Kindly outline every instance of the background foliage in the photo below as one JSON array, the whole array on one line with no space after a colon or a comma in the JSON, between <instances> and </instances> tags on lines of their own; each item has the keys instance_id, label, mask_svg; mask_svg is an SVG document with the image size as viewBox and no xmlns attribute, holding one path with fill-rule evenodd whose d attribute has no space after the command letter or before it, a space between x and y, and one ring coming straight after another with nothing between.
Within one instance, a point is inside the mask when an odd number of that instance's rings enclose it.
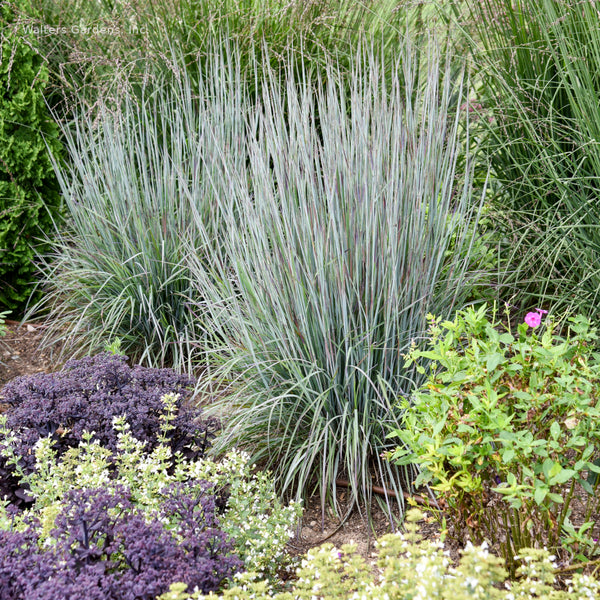
<instances>
[{"instance_id":1,"label":"background foliage","mask_svg":"<svg viewBox=\"0 0 600 600\"><path fill-rule=\"evenodd\" d=\"M467 20L463 27L470 39L477 84L472 97L472 105L480 116L484 157L490 160L497 184L491 200L499 211L495 222L501 247L509 263L505 282L522 307L543 302L553 305L555 312L567 307L596 319L599 284L598 181L600 170L599 122L600 116L598 107L600 42L597 8L591 0L578 3L567 0L519 1L484 0L467 2Z\"/></svg>"},{"instance_id":2,"label":"background foliage","mask_svg":"<svg viewBox=\"0 0 600 600\"><path fill-rule=\"evenodd\" d=\"M36 254L45 250L39 239L53 228L54 222L60 219L61 198L56 177L53 170L50 155L60 158L61 145L58 139L58 129L48 113L44 99L44 92L48 78L48 72L37 46L36 36L27 32L19 18L20 10L26 3L3 2L0 8L1 52L0 69L0 82L3 92L0 98L0 308L22 310L31 293L36 271L34 261Z\"/></svg>"},{"instance_id":3,"label":"background foliage","mask_svg":"<svg viewBox=\"0 0 600 600\"><path fill-rule=\"evenodd\" d=\"M157 0L147 0L134 2L43 0L28 12L32 23L41 28L53 28L58 34L41 33L40 40L52 74L54 106L69 114L72 100L83 101L92 112L98 99L118 105L124 93L136 94L142 89L186 76L196 84L202 79L216 40L226 38L239 49L243 75L251 94L256 95L262 86L262 72L265 66L281 71L290 66L322 73L327 60L334 56L342 70L351 67L351 57L361 36L366 35L378 39L388 55L393 56L397 34L411 22L419 21L422 10L419 4L400 3L395 0L329 0L293 1L223 0L213 1L183 0L167 3Z\"/></svg>"}]
</instances>

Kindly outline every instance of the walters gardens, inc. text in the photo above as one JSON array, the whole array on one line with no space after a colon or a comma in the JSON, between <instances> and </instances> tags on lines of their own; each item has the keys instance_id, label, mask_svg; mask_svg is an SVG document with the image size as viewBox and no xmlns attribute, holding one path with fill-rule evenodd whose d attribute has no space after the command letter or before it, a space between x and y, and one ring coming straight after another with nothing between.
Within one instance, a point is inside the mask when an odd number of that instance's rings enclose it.
<instances>
[{"instance_id":1,"label":"walters gardens, inc. text","mask_svg":"<svg viewBox=\"0 0 600 600\"><path fill-rule=\"evenodd\" d=\"M149 31L147 26L138 27L133 24L126 28L115 26L107 26L95 25L91 26L81 25L76 25L57 27L53 27L42 25L38 26L31 25L27 25L23 27L24 32L32 34L45 36L50 35L57 35L69 33L87 35L113 35L117 36L124 33L131 34L145 34Z\"/></svg>"}]
</instances>

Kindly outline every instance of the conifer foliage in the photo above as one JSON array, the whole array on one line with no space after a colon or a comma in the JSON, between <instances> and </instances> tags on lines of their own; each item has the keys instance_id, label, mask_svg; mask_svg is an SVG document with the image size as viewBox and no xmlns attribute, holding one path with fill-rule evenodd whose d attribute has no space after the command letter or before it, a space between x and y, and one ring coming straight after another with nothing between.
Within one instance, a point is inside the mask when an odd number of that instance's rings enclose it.
<instances>
[{"instance_id":1,"label":"conifer foliage","mask_svg":"<svg viewBox=\"0 0 600 600\"><path fill-rule=\"evenodd\" d=\"M0 64L0 185L0 308L21 309L31 293L35 275L34 246L43 252L44 246L40 241L59 217L61 198L50 155L58 156L61 150L56 123L52 120L45 104L43 93L48 81L48 70L35 44L35 37L19 17L28 0L17 0L0 4L1 59Z\"/></svg>"}]
</instances>

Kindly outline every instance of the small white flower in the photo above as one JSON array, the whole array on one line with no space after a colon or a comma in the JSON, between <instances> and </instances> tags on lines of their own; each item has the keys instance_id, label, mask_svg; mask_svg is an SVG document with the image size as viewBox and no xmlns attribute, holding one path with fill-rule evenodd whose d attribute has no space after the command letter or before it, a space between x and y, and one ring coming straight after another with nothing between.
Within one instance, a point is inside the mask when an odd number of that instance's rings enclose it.
<instances>
[{"instance_id":1,"label":"small white flower","mask_svg":"<svg viewBox=\"0 0 600 600\"><path fill-rule=\"evenodd\" d=\"M570 430L574 429L577 425L578 425L579 421L576 417L569 417L571 418L567 418L564 422L565 427Z\"/></svg>"}]
</instances>

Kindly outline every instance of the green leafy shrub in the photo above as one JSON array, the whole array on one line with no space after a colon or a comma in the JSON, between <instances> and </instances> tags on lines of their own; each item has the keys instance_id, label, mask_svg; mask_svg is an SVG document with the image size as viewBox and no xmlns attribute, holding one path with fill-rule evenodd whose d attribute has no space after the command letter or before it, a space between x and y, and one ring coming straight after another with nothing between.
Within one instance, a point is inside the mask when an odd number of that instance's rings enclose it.
<instances>
[{"instance_id":1,"label":"green leafy shrub","mask_svg":"<svg viewBox=\"0 0 600 600\"><path fill-rule=\"evenodd\" d=\"M51 535L55 519L62 509L64 499L70 491L100 489L118 496L120 489L128 489L128 500L135 510L152 518L156 513L167 530L177 532L179 514L162 510L171 500L173 487L185 486L186 495L201 498L211 496L219 508L219 529L233 541L235 554L243 560L246 569L259 577L272 578L286 563L285 546L300 515L301 505L294 503L284 506L276 496L272 482L264 472L254 473L247 455L233 451L217 463L205 458L185 458L181 452L174 453L167 441L177 415L178 396L171 394L163 397L165 410L156 433L162 442L154 447L133 437L125 416L113 420L117 442L115 451L94 439L93 432L85 433L80 443L61 455L54 447L55 443L50 436L39 439L34 449L35 467L29 474L21 474L20 483L34 500L33 505L25 510L17 511L5 501L0 503L0 529L25 530L33 517L39 521L37 533L41 546ZM0 453L10 461L19 462L16 453L18 439L7 425L7 415L0 415Z\"/></svg>"},{"instance_id":2,"label":"green leafy shrub","mask_svg":"<svg viewBox=\"0 0 600 600\"><path fill-rule=\"evenodd\" d=\"M552 320L547 321L545 332L539 334L534 330L541 322L540 312L528 314L515 336L509 331L502 331L494 313L490 321L484 307L460 312L452 322L431 317L427 349L413 348L407 358L410 365L425 359L430 361L428 381L402 407L405 411L402 428L393 433L404 443L389 458L400 464L416 463L421 469L416 485L428 484L447 505L445 513L457 536L468 535L476 541L488 540L494 547L502 547L508 565L514 568L513 557L526 547L547 546L558 552L561 539L567 552L592 556L599 548L592 535L599 512L598 482L600 443L600 405L599 401L600 367L591 349L596 339L596 331L583 317L571 318L570 337L563 339L554 334ZM585 506L586 523L573 524L570 519L575 498Z\"/></svg>"},{"instance_id":3,"label":"green leafy shrub","mask_svg":"<svg viewBox=\"0 0 600 600\"><path fill-rule=\"evenodd\" d=\"M160 596L158 600L202 600L212 598L239 600L250 598L257 600L373 600L518 600L578 600L595 597L600 591L600 583L591 577L577 574L560 590L555 589L556 578L553 571L556 565L546 550L524 550L520 556L519 579L515 581L505 581L507 574L499 558L489 553L485 546L477 547L467 544L458 567L452 567L442 544L423 540L419 533L416 523L423 515L413 509L407 513L407 533L386 535L379 540L377 565L380 575L374 577L373 568L357 553L354 546L348 545L339 550L328 543L308 552L297 572L298 577L290 591L276 592L265 582L248 581L244 574L238 577L238 584L220 594L187 593L185 584L173 584L169 592Z\"/></svg>"},{"instance_id":4,"label":"green leafy shrub","mask_svg":"<svg viewBox=\"0 0 600 600\"><path fill-rule=\"evenodd\" d=\"M56 124L51 120L44 101L44 91L49 75L41 55L36 49L35 36L27 32L17 17L17 10L24 2L3 2L0 8L1 52L0 65L0 85L3 91L0 97L0 307L21 310L30 295L36 274L34 247L39 253L46 247L37 240L52 229L53 221L58 219L61 202L58 184L53 170L49 152L58 157L61 151Z\"/></svg>"}]
</instances>

